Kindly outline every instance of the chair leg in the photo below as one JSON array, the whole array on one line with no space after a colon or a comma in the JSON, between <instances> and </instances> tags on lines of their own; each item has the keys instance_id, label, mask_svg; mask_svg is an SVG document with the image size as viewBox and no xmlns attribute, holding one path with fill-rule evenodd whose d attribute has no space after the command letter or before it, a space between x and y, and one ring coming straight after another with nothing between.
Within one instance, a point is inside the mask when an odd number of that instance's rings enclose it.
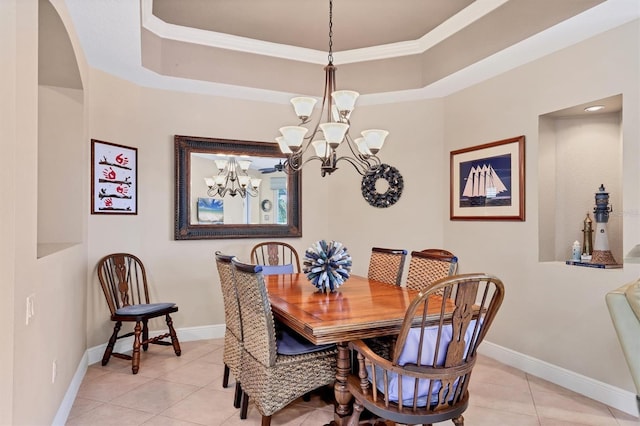
<instances>
[{"instance_id":1,"label":"chair leg","mask_svg":"<svg viewBox=\"0 0 640 426\"><path fill-rule=\"evenodd\" d=\"M246 392L242 391L242 398L240 414L240 419L244 419L243 420L247 418L248 404L249 400L249 396Z\"/></svg>"},{"instance_id":2,"label":"chair leg","mask_svg":"<svg viewBox=\"0 0 640 426\"><path fill-rule=\"evenodd\" d=\"M461 415L456 418L453 418L452 420L455 426L464 426L464 417Z\"/></svg>"},{"instance_id":3,"label":"chair leg","mask_svg":"<svg viewBox=\"0 0 640 426\"><path fill-rule=\"evenodd\" d=\"M133 374L137 374L139 369L140 361L140 356L141 336L142 328L140 322L136 322L134 330L133 352L132 355L132 370Z\"/></svg>"},{"instance_id":4,"label":"chair leg","mask_svg":"<svg viewBox=\"0 0 640 426\"><path fill-rule=\"evenodd\" d=\"M225 388L228 386L230 371L229 367L225 364L224 366L223 379L222 385L224 389Z\"/></svg>"},{"instance_id":5,"label":"chair leg","mask_svg":"<svg viewBox=\"0 0 640 426\"><path fill-rule=\"evenodd\" d=\"M166 317L166 321L169 331L171 339L171 340L176 356L180 356L181 354L181 350L180 346L175 330L173 326L173 322L169 314L167 314Z\"/></svg>"},{"instance_id":6,"label":"chair leg","mask_svg":"<svg viewBox=\"0 0 640 426\"><path fill-rule=\"evenodd\" d=\"M236 408L240 408L241 404L241 400L243 397L244 392L243 391L239 382L236 382L235 388L234 399L234 407Z\"/></svg>"},{"instance_id":7,"label":"chair leg","mask_svg":"<svg viewBox=\"0 0 640 426\"><path fill-rule=\"evenodd\" d=\"M104 367L109 361L111 355L113 351L114 346L117 339L117 336L121 327L121 322L119 321L114 325L114 330L108 342L108 344L103 355L102 361L101 363Z\"/></svg>"},{"instance_id":8,"label":"chair leg","mask_svg":"<svg viewBox=\"0 0 640 426\"><path fill-rule=\"evenodd\" d=\"M271 422L271 416L262 416L262 419L261 426L270 426Z\"/></svg>"},{"instance_id":9,"label":"chair leg","mask_svg":"<svg viewBox=\"0 0 640 426\"><path fill-rule=\"evenodd\" d=\"M348 421L347 426L358 426L359 422L360 416L364 409L364 405L359 402L358 400L354 400L353 407L353 412L351 416Z\"/></svg>"},{"instance_id":10,"label":"chair leg","mask_svg":"<svg viewBox=\"0 0 640 426\"><path fill-rule=\"evenodd\" d=\"M145 352L148 350L149 343L148 342L149 331L148 330L148 322L147 320L143 320L142 339L142 343L143 341L142 347Z\"/></svg>"}]
</instances>

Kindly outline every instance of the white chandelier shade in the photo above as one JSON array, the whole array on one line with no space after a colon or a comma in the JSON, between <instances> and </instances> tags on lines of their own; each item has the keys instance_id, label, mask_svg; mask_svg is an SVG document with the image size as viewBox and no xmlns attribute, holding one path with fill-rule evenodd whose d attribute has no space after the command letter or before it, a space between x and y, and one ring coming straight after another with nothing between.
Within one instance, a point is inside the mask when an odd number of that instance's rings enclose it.
<instances>
[{"instance_id":1,"label":"white chandelier shade","mask_svg":"<svg viewBox=\"0 0 640 426\"><path fill-rule=\"evenodd\" d=\"M312 142L312 144L318 157L325 158L327 155L327 142L324 140L316 140Z\"/></svg>"},{"instance_id":2,"label":"white chandelier shade","mask_svg":"<svg viewBox=\"0 0 640 426\"><path fill-rule=\"evenodd\" d=\"M312 115L313 109L317 101L315 98L307 97L296 97L291 99L291 103L293 104L295 112L298 117L303 117L307 119Z\"/></svg>"},{"instance_id":3,"label":"white chandelier shade","mask_svg":"<svg viewBox=\"0 0 640 426\"><path fill-rule=\"evenodd\" d=\"M255 197L259 195L259 187L262 180L258 178L252 178L248 173L251 164L251 160L243 159L236 160L234 156L227 159L215 159L214 161L218 170L218 174L212 177L204 177L205 183L208 188L207 193L210 197L217 197L222 198L228 194L233 197L239 195L243 198L250 196Z\"/></svg>"},{"instance_id":4,"label":"white chandelier shade","mask_svg":"<svg viewBox=\"0 0 640 426\"><path fill-rule=\"evenodd\" d=\"M335 149L344 139L345 135L349 128L349 125L345 123L329 122L320 124L319 126L323 133L326 141L328 142L331 147Z\"/></svg>"}]
</instances>

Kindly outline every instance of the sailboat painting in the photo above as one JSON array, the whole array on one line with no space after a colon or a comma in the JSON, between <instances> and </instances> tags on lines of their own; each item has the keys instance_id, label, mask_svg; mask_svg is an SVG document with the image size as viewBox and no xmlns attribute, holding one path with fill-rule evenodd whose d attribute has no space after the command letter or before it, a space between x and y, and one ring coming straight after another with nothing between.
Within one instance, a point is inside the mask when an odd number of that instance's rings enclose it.
<instances>
[{"instance_id":1,"label":"sailboat painting","mask_svg":"<svg viewBox=\"0 0 640 426\"><path fill-rule=\"evenodd\" d=\"M511 196L511 154L509 154L460 163L460 176L463 177L460 181L460 207L510 206L512 201Z\"/></svg>"},{"instance_id":2,"label":"sailboat painting","mask_svg":"<svg viewBox=\"0 0 640 426\"><path fill-rule=\"evenodd\" d=\"M524 201L525 181L525 135L452 151L450 155L450 220L510 220L525 221Z\"/></svg>"}]
</instances>

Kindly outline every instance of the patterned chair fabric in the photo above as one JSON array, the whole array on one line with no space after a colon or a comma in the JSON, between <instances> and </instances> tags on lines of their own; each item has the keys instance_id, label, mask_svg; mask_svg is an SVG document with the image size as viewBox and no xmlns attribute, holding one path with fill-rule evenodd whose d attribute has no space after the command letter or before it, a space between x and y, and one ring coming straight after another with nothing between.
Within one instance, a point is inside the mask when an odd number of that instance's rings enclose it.
<instances>
[{"instance_id":1,"label":"patterned chair fabric","mask_svg":"<svg viewBox=\"0 0 640 426\"><path fill-rule=\"evenodd\" d=\"M434 282L457 273L458 259L451 252L440 249L427 249L420 251L412 251L407 278L406 287L411 289L420 290L428 289Z\"/></svg>"},{"instance_id":2,"label":"patterned chair fabric","mask_svg":"<svg viewBox=\"0 0 640 426\"><path fill-rule=\"evenodd\" d=\"M236 381L234 399L234 407L239 408L242 394L240 379L241 360L243 335L238 298L233 279L233 274L231 261L234 256L226 255L218 251L215 254L216 263L219 276L223 299L225 314L225 333L223 354L224 370L222 386L226 388L229 382L230 371Z\"/></svg>"},{"instance_id":3,"label":"patterned chair fabric","mask_svg":"<svg viewBox=\"0 0 640 426\"><path fill-rule=\"evenodd\" d=\"M372 247L368 272L368 278L374 280L390 284L400 285L402 281L402 275L407 252L405 249L395 249Z\"/></svg>"},{"instance_id":4,"label":"patterned chair fabric","mask_svg":"<svg viewBox=\"0 0 640 426\"><path fill-rule=\"evenodd\" d=\"M298 343L289 342L287 353L291 353L291 348L297 345L307 346L301 353L287 355L279 353L274 319L260 266L241 263L233 259L233 274L239 298L240 309L244 340L240 378L243 390L242 411L246 413L247 398L250 397L263 417L262 426L268 426L272 415L294 400L319 387L333 383L335 378L337 350L334 345L324 346L319 348L309 343L303 344L297 336Z\"/></svg>"}]
</instances>

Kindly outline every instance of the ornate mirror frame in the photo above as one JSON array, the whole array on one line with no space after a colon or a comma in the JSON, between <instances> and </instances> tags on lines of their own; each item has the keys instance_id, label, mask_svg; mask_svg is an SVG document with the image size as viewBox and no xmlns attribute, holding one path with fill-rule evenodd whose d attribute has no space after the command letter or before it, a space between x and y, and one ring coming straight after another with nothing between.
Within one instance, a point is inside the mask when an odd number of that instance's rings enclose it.
<instances>
[{"instance_id":1,"label":"ornate mirror frame","mask_svg":"<svg viewBox=\"0 0 640 426\"><path fill-rule=\"evenodd\" d=\"M301 172L288 175L287 186L288 192L287 215L288 224L234 224L230 225L210 224L194 224L190 223L191 196L190 192L191 172L191 153L242 155L246 155L254 157L272 157L285 159L277 144L273 143L246 141L176 135L174 138L175 150L175 240L242 238L270 238L301 237Z\"/></svg>"}]
</instances>

